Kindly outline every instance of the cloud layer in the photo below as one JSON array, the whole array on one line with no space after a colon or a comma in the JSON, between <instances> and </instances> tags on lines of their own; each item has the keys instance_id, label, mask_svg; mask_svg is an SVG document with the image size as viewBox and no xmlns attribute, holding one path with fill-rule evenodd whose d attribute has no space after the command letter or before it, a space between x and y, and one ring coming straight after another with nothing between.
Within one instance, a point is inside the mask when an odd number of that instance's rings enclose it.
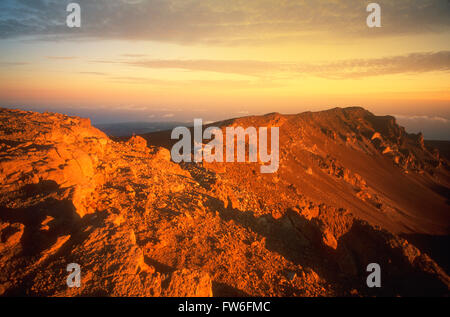
<instances>
[{"instance_id":1,"label":"cloud layer","mask_svg":"<svg viewBox=\"0 0 450 317\"><path fill-rule=\"evenodd\" d=\"M0 4L0 38L12 38L20 36L34 36L50 38L82 38L144 40L185 43L197 42L227 44L253 44L269 42L314 39L321 36L343 36L349 37L372 35L384 35L448 31L450 24L450 3L446 0L377 0L382 8L382 28L377 30L366 28L366 5L371 1L351 0L344 1L330 0L231 0L223 1L205 0L77 0L82 9L82 27L78 29L70 29L65 26L66 6L71 1L49 0L3 0Z\"/></svg>"},{"instance_id":2,"label":"cloud layer","mask_svg":"<svg viewBox=\"0 0 450 317\"><path fill-rule=\"evenodd\" d=\"M450 51L443 51L439 52L425 52L396 56L371 59L353 59L330 63L315 64L297 63L287 63L241 60L151 60L141 59L121 62L133 66L156 69L173 68L194 71L206 71L222 73L228 73L266 78L272 76L295 77L305 75L311 75L324 78L335 79L357 79L367 77L405 73L421 73L435 71L450 71Z\"/></svg>"},{"instance_id":3,"label":"cloud layer","mask_svg":"<svg viewBox=\"0 0 450 317\"><path fill-rule=\"evenodd\" d=\"M404 115L398 114L393 116L397 118L397 120L400 125L405 127L408 132L413 133L423 132L426 139L449 140L450 136L450 119L441 116L429 115Z\"/></svg>"}]
</instances>

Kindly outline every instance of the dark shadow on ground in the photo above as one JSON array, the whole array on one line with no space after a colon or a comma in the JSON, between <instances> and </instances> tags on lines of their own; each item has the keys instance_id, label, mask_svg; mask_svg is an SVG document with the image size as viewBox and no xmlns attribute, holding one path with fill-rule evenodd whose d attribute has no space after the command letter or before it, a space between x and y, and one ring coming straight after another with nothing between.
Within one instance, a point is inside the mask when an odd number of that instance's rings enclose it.
<instances>
[{"instance_id":1,"label":"dark shadow on ground","mask_svg":"<svg viewBox=\"0 0 450 317\"><path fill-rule=\"evenodd\" d=\"M445 270L447 274L450 274L450 235L439 236L423 234L405 234L401 236L407 240L415 246L423 253L425 253L431 257L441 268Z\"/></svg>"},{"instance_id":2,"label":"dark shadow on ground","mask_svg":"<svg viewBox=\"0 0 450 317\"><path fill-rule=\"evenodd\" d=\"M357 290L357 295L368 296L440 296L448 294L448 288L437 276L423 271L414 264L408 263L401 248L392 248L389 242L395 237L386 231L376 229L364 221L355 220L349 231L338 239L338 246L336 250L324 245L317 224L302 217L289 208L281 218L276 219L270 214L255 218L253 212L229 208L225 208L224 203L211 196L209 202L211 209L218 206L219 216L225 221L232 220L247 229L265 237L267 249L279 254L296 265L300 265L304 268L310 268L332 285L337 295L344 296L350 296L350 290ZM378 263L382 268L382 288L368 288L366 281L369 274L366 269L369 263ZM232 205L229 201L228 206Z\"/></svg>"},{"instance_id":3,"label":"dark shadow on ground","mask_svg":"<svg viewBox=\"0 0 450 317\"><path fill-rule=\"evenodd\" d=\"M216 297L250 297L248 294L238 289L227 284L213 281L212 286L213 296Z\"/></svg>"}]
</instances>

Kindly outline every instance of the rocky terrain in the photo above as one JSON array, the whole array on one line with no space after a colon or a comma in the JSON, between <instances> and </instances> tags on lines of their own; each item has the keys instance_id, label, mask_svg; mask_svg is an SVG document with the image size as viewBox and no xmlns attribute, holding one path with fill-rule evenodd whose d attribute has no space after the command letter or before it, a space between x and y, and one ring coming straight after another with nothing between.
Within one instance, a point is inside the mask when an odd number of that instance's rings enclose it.
<instances>
[{"instance_id":1,"label":"rocky terrain","mask_svg":"<svg viewBox=\"0 0 450 317\"><path fill-rule=\"evenodd\" d=\"M222 128L229 126L280 126L280 168L276 174L259 174L259 163L172 163L170 156L170 132L161 132L113 140L92 126L88 120L59 114L0 109L0 295L65 296L410 296L449 295L450 286L448 253L450 228L450 163L435 150L425 146L422 135L407 134L391 117L378 117L361 108L336 108L328 111L295 115L270 114L263 116L234 119L213 124ZM380 264L382 272L382 288L368 288L366 266L373 262ZM78 263L81 267L81 287L69 288L66 283L68 263Z\"/></svg>"}]
</instances>

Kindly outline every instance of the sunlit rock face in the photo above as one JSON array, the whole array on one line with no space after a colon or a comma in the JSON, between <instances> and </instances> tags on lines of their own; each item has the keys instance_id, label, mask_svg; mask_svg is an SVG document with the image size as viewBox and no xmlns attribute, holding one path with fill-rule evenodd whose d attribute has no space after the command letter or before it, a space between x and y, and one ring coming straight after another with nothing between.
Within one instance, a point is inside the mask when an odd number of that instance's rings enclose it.
<instances>
[{"instance_id":1,"label":"sunlit rock face","mask_svg":"<svg viewBox=\"0 0 450 317\"><path fill-rule=\"evenodd\" d=\"M57 114L0 109L0 295L84 296L277 296L448 295L450 282L446 271L448 263L421 244L423 237L449 235L448 191L450 180L448 162L426 146L421 135L409 135L390 117L377 117L360 107L284 116L276 113L258 117L249 117L216 123L222 129L231 126L280 127L280 167L275 174L260 174L260 163L173 163L170 156L170 140L164 132L113 140L90 125L89 120ZM367 265L373 262L381 264L384 287L372 290L366 286ZM80 287L67 287L67 266L76 262L81 268ZM156 142L166 147L152 146Z\"/></svg>"}]
</instances>

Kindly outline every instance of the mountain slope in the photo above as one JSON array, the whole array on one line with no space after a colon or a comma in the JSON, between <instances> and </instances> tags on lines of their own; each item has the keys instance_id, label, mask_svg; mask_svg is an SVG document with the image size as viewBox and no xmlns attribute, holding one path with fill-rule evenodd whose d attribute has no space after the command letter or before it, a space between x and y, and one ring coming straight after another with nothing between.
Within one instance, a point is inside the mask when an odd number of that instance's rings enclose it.
<instances>
[{"instance_id":1,"label":"mountain slope","mask_svg":"<svg viewBox=\"0 0 450 317\"><path fill-rule=\"evenodd\" d=\"M156 143L170 147L171 142L164 133L134 137L125 142L115 142L89 124L88 120L48 113L42 114L4 109L0 110L0 238L0 294L60 296L89 295L140 296L247 296L449 295L449 276L433 259L397 234L448 234L449 208L443 189L448 189L448 163L424 147L420 136L408 135L389 117L377 117L358 107L288 116L272 114L266 116L242 118L219 123L222 128L229 125L254 126L280 125L280 170L275 174L260 175L258 163L172 163L168 149L148 144ZM366 265L373 262L380 263L382 270L383 288L371 289L366 286ZM81 267L81 288L67 288L68 263L78 263Z\"/></svg>"},{"instance_id":2,"label":"mountain slope","mask_svg":"<svg viewBox=\"0 0 450 317\"><path fill-rule=\"evenodd\" d=\"M277 191L283 193L296 190L318 202L322 202L335 206L349 209L356 215L392 231L396 233L405 233L416 232L435 234L449 234L449 207L445 196L441 195L439 188L449 188L450 181L447 161L439 158L437 153L430 152L424 147L422 135L410 135L397 125L393 117L378 117L360 108L348 108L289 116L273 114L257 118L243 118L224 123L225 126L261 126L280 125L280 169L276 175L259 175L247 178L249 182L242 183L255 191L262 177L265 181L261 183L270 186L275 178ZM225 177L230 178L234 176L237 183L248 164L240 165L225 164L226 170ZM271 195L275 204L286 202L285 198ZM286 207L292 206L295 201L290 201ZM250 176L256 169L248 172ZM237 173L232 173L235 166Z\"/></svg>"}]
</instances>

